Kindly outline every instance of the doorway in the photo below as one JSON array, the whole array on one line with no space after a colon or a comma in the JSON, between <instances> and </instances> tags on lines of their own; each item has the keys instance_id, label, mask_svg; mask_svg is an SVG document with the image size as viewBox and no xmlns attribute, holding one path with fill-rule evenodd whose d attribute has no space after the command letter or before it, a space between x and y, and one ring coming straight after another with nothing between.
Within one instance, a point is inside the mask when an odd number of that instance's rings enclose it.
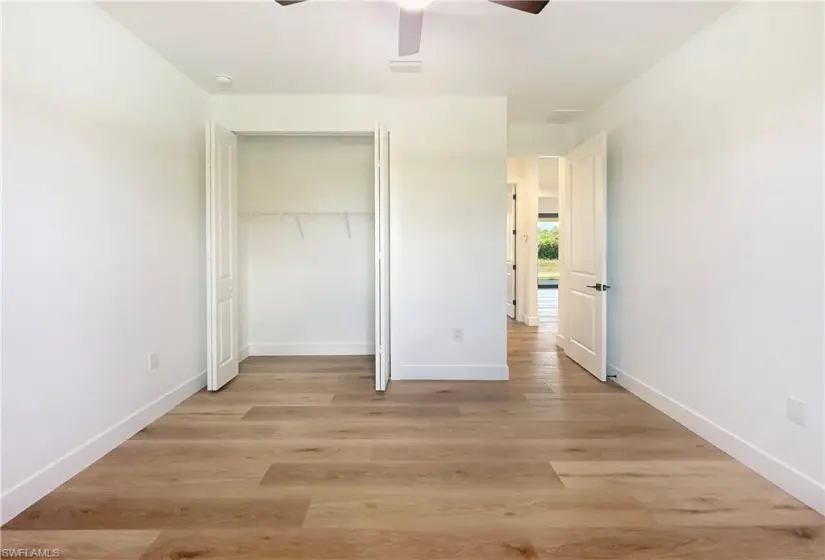
<instances>
[{"instance_id":1,"label":"doorway","mask_svg":"<svg viewBox=\"0 0 825 560\"><path fill-rule=\"evenodd\" d=\"M238 143L238 173L240 312L240 347L252 356L370 355L375 353L375 262L373 162L373 138L369 136L273 135L241 136Z\"/></svg>"},{"instance_id":2,"label":"doorway","mask_svg":"<svg viewBox=\"0 0 825 560\"><path fill-rule=\"evenodd\" d=\"M538 219L537 238L538 249L537 254L538 286L538 314L540 330L552 333L558 333L558 298L559 276L559 220L558 213L539 213Z\"/></svg>"},{"instance_id":3,"label":"doorway","mask_svg":"<svg viewBox=\"0 0 825 560\"><path fill-rule=\"evenodd\" d=\"M560 271L560 236L559 213L560 157L540 157L538 164L538 178L539 188L536 238L537 306L538 328L543 331L554 334L558 333L558 302Z\"/></svg>"},{"instance_id":4,"label":"doorway","mask_svg":"<svg viewBox=\"0 0 825 560\"><path fill-rule=\"evenodd\" d=\"M314 356L375 355L375 390L385 391L389 380L389 134L379 126L373 133L319 134L281 133L246 135L229 131L212 122L207 128L207 258L208 388L215 391L238 374L240 361L249 356ZM222 291L209 287L226 285L228 277L232 284Z\"/></svg>"},{"instance_id":5,"label":"doorway","mask_svg":"<svg viewBox=\"0 0 825 560\"><path fill-rule=\"evenodd\" d=\"M559 278L559 236L558 213L539 213L538 222L537 239L538 251L537 255L538 261L538 289L557 289Z\"/></svg>"}]
</instances>

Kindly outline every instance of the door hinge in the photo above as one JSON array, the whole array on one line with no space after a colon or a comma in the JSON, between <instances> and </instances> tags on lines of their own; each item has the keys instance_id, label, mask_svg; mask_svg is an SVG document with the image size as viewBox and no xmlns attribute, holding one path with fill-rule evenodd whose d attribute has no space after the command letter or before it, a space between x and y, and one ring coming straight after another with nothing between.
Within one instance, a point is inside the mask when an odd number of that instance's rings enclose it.
<instances>
[{"instance_id":1,"label":"door hinge","mask_svg":"<svg viewBox=\"0 0 825 560\"><path fill-rule=\"evenodd\" d=\"M513 229L512 232L513 235L516 235L517 233L516 229Z\"/></svg>"},{"instance_id":2,"label":"door hinge","mask_svg":"<svg viewBox=\"0 0 825 560\"><path fill-rule=\"evenodd\" d=\"M515 271L517 269L517 265L515 264L513 264L512 269Z\"/></svg>"},{"instance_id":3,"label":"door hinge","mask_svg":"<svg viewBox=\"0 0 825 560\"><path fill-rule=\"evenodd\" d=\"M516 194L513 194L512 197L513 200L516 200Z\"/></svg>"},{"instance_id":4,"label":"door hinge","mask_svg":"<svg viewBox=\"0 0 825 560\"><path fill-rule=\"evenodd\" d=\"M514 300L516 299L512 300L512 303L515 307L516 303L516 300Z\"/></svg>"}]
</instances>

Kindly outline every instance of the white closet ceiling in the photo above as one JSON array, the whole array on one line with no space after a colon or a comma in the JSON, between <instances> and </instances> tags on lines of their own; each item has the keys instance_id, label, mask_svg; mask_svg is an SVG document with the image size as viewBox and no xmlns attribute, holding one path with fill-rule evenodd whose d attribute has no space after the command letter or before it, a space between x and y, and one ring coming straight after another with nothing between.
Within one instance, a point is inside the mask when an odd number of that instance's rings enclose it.
<instances>
[{"instance_id":1,"label":"white closet ceiling","mask_svg":"<svg viewBox=\"0 0 825 560\"><path fill-rule=\"evenodd\" d=\"M398 59L399 6L393 2L337 0L315 0L287 8L271 0L234 0L221 2L117 2L101 4L102 8L205 89L215 93L260 94L495 94L509 97L511 121L545 122L555 109L592 109L730 7L731 2L619 1L597 2L554 0L536 16L482 0L435 0L426 7L419 54L407 58L422 61L421 73L391 73L388 62ZM229 90L219 88L214 79L217 73L230 74L234 80Z\"/></svg>"}]
</instances>

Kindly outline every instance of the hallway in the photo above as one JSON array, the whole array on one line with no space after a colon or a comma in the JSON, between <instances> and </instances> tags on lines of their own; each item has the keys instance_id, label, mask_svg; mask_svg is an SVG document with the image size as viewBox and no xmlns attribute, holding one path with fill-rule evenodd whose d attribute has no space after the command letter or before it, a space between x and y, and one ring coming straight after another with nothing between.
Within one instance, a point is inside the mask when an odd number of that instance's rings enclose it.
<instances>
[{"instance_id":1,"label":"hallway","mask_svg":"<svg viewBox=\"0 0 825 560\"><path fill-rule=\"evenodd\" d=\"M825 539L824 519L687 430L617 386L601 384L555 349L553 332L511 323L509 333L510 383L396 382L385 396L373 393L371 358L251 358L242 363L242 375L217 394L198 393L7 524L2 534L4 548L59 548L62 558L155 559L322 559L431 560L526 558L607 559L785 560L821 558Z\"/></svg>"}]
</instances>

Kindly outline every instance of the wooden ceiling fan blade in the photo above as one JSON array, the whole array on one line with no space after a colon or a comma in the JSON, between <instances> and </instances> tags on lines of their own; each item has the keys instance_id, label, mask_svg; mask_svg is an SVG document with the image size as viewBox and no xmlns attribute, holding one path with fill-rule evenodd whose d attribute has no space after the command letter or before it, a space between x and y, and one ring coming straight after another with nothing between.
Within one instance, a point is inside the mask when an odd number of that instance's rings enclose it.
<instances>
[{"instance_id":1,"label":"wooden ceiling fan blade","mask_svg":"<svg viewBox=\"0 0 825 560\"><path fill-rule=\"evenodd\" d=\"M407 56L419 53L420 48L423 19L423 10L406 10L402 8L400 11L399 28L399 56Z\"/></svg>"},{"instance_id":2,"label":"wooden ceiling fan blade","mask_svg":"<svg viewBox=\"0 0 825 560\"><path fill-rule=\"evenodd\" d=\"M295 4L301 3L307 1L305 0L275 0L275 2L282 6L289 6Z\"/></svg>"},{"instance_id":3,"label":"wooden ceiling fan blade","mask_svg":"<svg viewBox=\"0 0 825 560\"><path fill-rule=\"evenodd\" d=\"M489 0L490 2L521 11L537 15L549 4L549 0Z\"/></svg>"}]
</instances>

